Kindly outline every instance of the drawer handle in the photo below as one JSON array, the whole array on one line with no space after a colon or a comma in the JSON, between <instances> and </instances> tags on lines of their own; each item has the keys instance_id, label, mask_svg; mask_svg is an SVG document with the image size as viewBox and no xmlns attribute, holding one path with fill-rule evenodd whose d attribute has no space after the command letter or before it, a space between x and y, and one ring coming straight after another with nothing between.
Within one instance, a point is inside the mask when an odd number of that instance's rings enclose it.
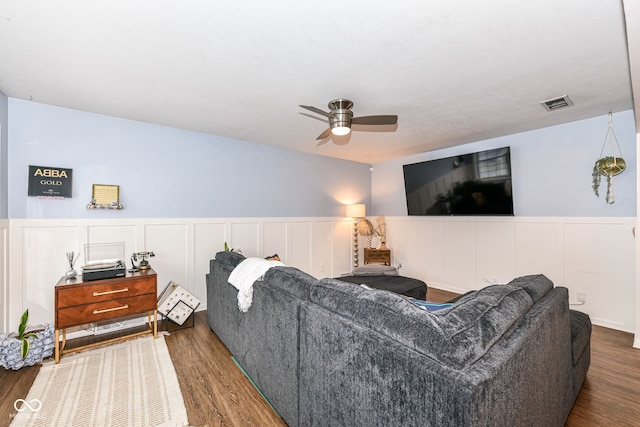
<instances>
[{"instance_id":1,"label":"drawer handle","mask_svg":"<svg viewBox=\"0 0 640 427\"><path fill-rule=\"evenodd\" d=\"M121 289L109 291L99 292L93 292L93 296L99 296L112 294L124 292L128 292L129 290L128 288L125 288Z\"/></svg>"},{"instance_id":2,"label":"drawer handle","mask_svg":"<svg viewBox=\"0 0 640 427\"><path fill-rule=\"evenodd\" d=\"M119 310L128 309L129 306L128 305L125 305L121 306L107 309L97 310L93 310L93 314L99 314L107 312L115 311Z\"/></svg>"}]
</instances>

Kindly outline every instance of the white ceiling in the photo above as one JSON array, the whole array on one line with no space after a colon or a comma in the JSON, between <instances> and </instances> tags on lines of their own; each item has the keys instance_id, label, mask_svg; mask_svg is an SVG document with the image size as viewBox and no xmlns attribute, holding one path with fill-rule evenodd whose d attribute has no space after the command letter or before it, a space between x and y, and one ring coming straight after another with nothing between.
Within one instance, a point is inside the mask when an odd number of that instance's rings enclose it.
<instances>
[{"instance_id":1,"label":"white ceiling","mask_svg":"<svg viewBox=\"0 0 640 427\"><path fill-rule=\"evenodd\" d=\"M463 0L405 0L396 2L369 0L307 2L296 0L255 1L95 0L0 0L0 90L10 97L255 142L368 163L373 163L445 147L607 114L633 108L622 1L583 0L491 1ZM314 138L328 127L324 120L297 106L302 103L327 110L327 102L340 97L354 100L354 115L398 114L398 129L382 132L359 131L318 146ZM544 110L538 102L567 94L576 105L550 113Z\"/></svg>"}]
</instances>

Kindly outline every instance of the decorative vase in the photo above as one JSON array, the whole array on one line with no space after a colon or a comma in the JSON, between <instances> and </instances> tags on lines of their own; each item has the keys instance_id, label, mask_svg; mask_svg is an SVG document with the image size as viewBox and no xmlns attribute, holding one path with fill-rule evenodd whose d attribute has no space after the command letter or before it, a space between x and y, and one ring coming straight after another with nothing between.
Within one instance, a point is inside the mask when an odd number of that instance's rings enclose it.
<instances>
[{"instance_id":1,"label":"decorative vase","mask_svg":"<svg viewBox=\"0 0 640 427\"><path fill-rule=\"evenodd\" d=\"M65 274L65 278L70 279L74 278L77 276L77 272L74 268L75 263L77 260L79 256L79 254L78 254L74 256L74 252L73 251L71 252L67 252L66 255L69 265L69 269Z\"/></svg>"},{"instance_id":2,"label":"decorative vase","mask_svg":"<svg viewBox=\"0 0 640 427\"><path fill-rule=\"evenodd\" d=\"M17 370L26 366L32 366L43 361L46 358L51 356L55 347L54 328L52 324L45 324L28 328L33 333L37 336L27 338L30 343L29 351L24 359L21 356L21 342L17 337L17 333L0 334L0 365L6 369Z\"/></svg>"}]
</instances>

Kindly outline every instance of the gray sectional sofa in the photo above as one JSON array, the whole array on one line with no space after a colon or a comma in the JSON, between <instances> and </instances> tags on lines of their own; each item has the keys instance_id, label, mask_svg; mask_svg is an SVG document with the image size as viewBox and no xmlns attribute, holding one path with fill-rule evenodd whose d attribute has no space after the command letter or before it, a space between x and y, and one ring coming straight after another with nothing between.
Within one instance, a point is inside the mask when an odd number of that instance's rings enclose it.
<instances>
[{"instance_id":1,"label":"gray sectional sofa","mask_svg":"<svg viewBox=\"0 0 640 427\"><path fill-rule=\"evenodd\" d=\"M585 314L569 309L567 288L556 287L543 275L520 277L506 285L491 286L465 295L448 308L431 313L415 305L408 299L388 291L372 290L335 279L318 280L293 267L273 267L254 286L253 303L247 314L237 310L237 290L226 282L230 273L244 257L232 252L219 252L211 263L207 281L207 315L210 326L289 426L563 426L586 376L590 361L591 322Z\"/></svg>"}]
</instances>

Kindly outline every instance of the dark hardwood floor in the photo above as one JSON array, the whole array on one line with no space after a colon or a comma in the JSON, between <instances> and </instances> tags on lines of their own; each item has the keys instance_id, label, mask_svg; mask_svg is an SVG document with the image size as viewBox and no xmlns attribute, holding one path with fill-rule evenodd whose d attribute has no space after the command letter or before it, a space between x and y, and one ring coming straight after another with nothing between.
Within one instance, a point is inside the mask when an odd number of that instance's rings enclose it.
<instances>
[{"instance_id":1,"label":"dark hardwood floor","mask_svg":"<svg viewBox=\"0 0 640 427\"><path fill-rule=\"evenodd\" d=\"M195 327L173 332L166 339L180 383L191 426L286 426L246 378L232 360L229 352L207 325L205 312L198 312L195 317ZM586 381L565 426L572 427L613 426L640 426L640 350L632 348L633 335L615 330L594 326L591 343L592 359ZM0 426L8 426L16 411L13 406L16 399L25 398L40 368L36 366L14 371L0 370ZM429 289L429 300L442 302L457 296L452 293L435 289ZM82 345L89 339L83 339Z\"/></svg>"}]
</instances>

